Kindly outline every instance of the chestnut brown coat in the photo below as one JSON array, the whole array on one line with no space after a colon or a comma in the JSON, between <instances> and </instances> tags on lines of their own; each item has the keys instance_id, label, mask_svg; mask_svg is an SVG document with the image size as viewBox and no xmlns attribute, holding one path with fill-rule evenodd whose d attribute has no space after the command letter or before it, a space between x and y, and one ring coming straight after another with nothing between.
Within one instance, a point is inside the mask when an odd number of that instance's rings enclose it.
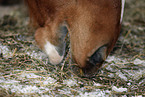
<instances>
[{"instance_id":1,"label":"chestnut brown coat","mask_svg":"<svg viewBox=\"0 0 145 97\"><path fill-rule=\"evenodd\" d=\"M116 42L118 38L120 32L121 18L121 10L122 0L25 0L28 6L31 19L31 20L35 25L36 26L37 24L37 29L35 33L35 39L38 45L41 49L45 51L49 58L51 64L57 64L62 61L65 50L65 42L64 40L67 33L68 32L70 36L71 52L72 58L74 62L78 64L78 66L84 70L84 72L96 71L102 64L112 49ZM94 70L91 69L93 68Z\"/></svg>"}]
</instances>

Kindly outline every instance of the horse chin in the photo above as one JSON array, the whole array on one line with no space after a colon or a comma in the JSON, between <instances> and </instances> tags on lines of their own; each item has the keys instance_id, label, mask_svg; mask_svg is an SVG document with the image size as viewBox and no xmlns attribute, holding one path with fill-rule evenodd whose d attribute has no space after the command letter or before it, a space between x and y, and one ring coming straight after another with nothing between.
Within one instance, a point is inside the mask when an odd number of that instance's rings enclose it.
<instances>
[{"instance_id":1,"label":"horse chin","mask_svg":"<svg viewBox=\"0 0 145 97\"><path fill-rule=\"evenodd\" d=\"M100 70L100 66L101 67L103 62L99 64L94 65L92 64L87 63L89 64L85 66L87 67L81 68L80 67L75 65L73 66L72 67L73 72L77 75L81 77L90 78L92 78L96 76Z\"/></svg>"}]
</instances>

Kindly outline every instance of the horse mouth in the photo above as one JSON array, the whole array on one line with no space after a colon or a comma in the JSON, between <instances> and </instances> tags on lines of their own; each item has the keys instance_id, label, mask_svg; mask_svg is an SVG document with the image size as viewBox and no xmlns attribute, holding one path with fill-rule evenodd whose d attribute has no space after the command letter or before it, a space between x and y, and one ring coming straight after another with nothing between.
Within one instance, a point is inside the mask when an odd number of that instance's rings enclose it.
<instances>
[{"instance_id":1,"label":"horse mouth","mask_svg":"<svg viewBox=\"0 0 145 97\"><path fill-rule=\"evenodd\" d=\"M87 77L91 77L95 76L98 72L99 68L101 67L107 56L107 45L104 45L102 46L98 49L97 50L93 50L94 52L90 55L92 56L88 56L88 60L87 58L85 67L79 69L81 69L82 70L80 74L82 75L80 76Z\"/></svg>"},{"instance_id":2,"label":"horse mouth","mask_svg":"<svg viewBox=\"0 0 145 97\"><path fill-rule=\"evenodd\" d=\"M87 67L83 68L83 71L85 75L86 76L90 76L94 75L99 71L97 70L101 67L107 56L107 45L106 44L102 46L96 50L95 49L95 53L94 51L92 55L88 57L86 64L86 66Z\"/></svg>"}]
</instances>

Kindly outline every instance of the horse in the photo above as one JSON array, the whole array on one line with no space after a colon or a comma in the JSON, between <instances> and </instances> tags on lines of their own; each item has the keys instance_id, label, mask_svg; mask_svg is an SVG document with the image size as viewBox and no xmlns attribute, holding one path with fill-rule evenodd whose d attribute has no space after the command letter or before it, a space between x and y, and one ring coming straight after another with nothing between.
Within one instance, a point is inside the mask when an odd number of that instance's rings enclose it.
<instances>
[{"instance_id":1,"label":"horse","mask_svg":"<svg viewBox=\"0 0 145 97\"><path fill-rule=\"evenodd\" d=\"M37 44L48 56L50 63L55 65L56 64L60 64L63 59L65 51L66 44L65 39L68 32L70 36L70 41L71 57L72 59L78 66L80 68L86 73L90 73L98 70L102 65L114 46L119 36L120 32L122 19L123 15L124 5L125 0L25 0L26 4L28 7L30 17L31 21L34 25L36 27L35 38Z\"/></svg>"}]
</instances>

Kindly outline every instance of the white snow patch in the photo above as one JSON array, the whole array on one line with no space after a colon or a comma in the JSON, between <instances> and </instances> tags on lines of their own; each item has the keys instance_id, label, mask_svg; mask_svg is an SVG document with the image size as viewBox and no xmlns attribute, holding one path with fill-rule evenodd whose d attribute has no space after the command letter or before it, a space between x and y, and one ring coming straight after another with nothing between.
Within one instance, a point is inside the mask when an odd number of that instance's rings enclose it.
<instances>
[{"instance_id":1,"label":"white snow patch","mask_svg":"<svg viewBox=\"0 0 145 97\"><path fill-rule=\"evenodd\" d=\"M61 93L66 94L71 94L71 92L70 88L64 88L63 90L59 89L57 90Z\"/></svg>"},{"instance_id":2,"label":"white snow patch","mask_svg":"<svg viewBox=\"0 0 145 97\"><path fill-rule=\"evenodd\" d=\"M111 71L114 72L114 69L111 67L115 65L116 64L112 63L108 65L107 65L106 69Z\"/></svg>"},{"instance_id":3,"label":"white snow patch","mask_svg":"<svg viewBox=\"0 0 145 97\"><path fill-rule=\"evenodd\" d=\"M41 95L41 97L50 97L52 96L46 95Z\"/></svg>"},{"instance_id":4,"label":"white snow patch","mask_svg":"<svg viewBox=\"0 0 145 97\"><path fill-rule=\"evenodd\" d=\"M34 93L39 93L40 94L44 92L49 91L49 87L40 87L29 85L22 85L13 83L11 84L3 84L1 85L0 83L0 87L1 87L12 92L13 93L19 93L17 94L21 93L25 94Z\"/></svg>"},{"instance_id":5,"label":"white snow patch","mask_svg":"<svg viewBox=\"0 0 145 97\"><path fill-rule=\"evenodd\" d=\"M16 72L22 71L24 70L13 70Z\"/></svg>"},{"instance_id":6,"label":"white snow patch","mask_svg":"<svg viewBox=\"0 0 145 97\"><path fill-rule=\"evenodd\" d=\"M57 80L55 80L55 79L51 77L49 77L45 78L45 82L44 80L43 83L44 85L51 84L55 83Z\"/></svg>"},{"instance_id":7,"label":"white snow patch","mask_svg":"<svg viewBox=\"0 0 145 97\"><path fill-rule=\"evenodd\" d=\"M127 95L122 95L124 96L120 96L123 97L127 97Z\"/></svg>"},{"instance_id":8,"label":"white snow patch","mask_svg":"<svg viewBox=\"0 0 145 97\"><path fill-rule=\"evenodd\" d=\"M144 76L145 76L145 70L140 69L138 70L123 70L129 74L125 75L128 76L128 77L133 79L134 80L138 80Z\"/></svg>"},{"instance_id":9,"label":"white snow patch","mask_svg":"<svg viewBox=\"0 0 145 97\"><path fill-rule=\"evenodd\" d=\"M58 81L51 77L43 77L40 79L32 79L34 80L30 83L34 83L39 84L46 86L47 85L53 85L58 83L55 81Z\"/></svg>"},{"instance_id":10,"label":"white snow patch","mask_svg":"<svg viewBox=\"0 0 145 97\"><path fill-rule=\"evenodd\" d=\"M130 84L132 83L127 83L128 86L132 85Z\"/></svg>"},{"instance_id":11,"label":"white snow patch","mask_svg":"<svg viewBox=\"0 0 145 97\"><path fill-rule=\"evenodd\" d=\"M22 85L18 84L21 82L19 81L14 80L6 79L8 80L4 79L0 79L0 87L5 88L3 89L9 90L14 93L32 93L41 92L39 88L35 86L27 85Z\"/></svg>"},{"instance_id":12,"label":"white snow patch","mask_svg":"<svg viewBox=\"0 0 145 97\"><path fill-rule=\"evenodd\" d=\"M55 78L49 77L42 77L37 75L33 73L27 73L23 72L20 76L20 77L25 78L29 78L29 79L33 78L33 80L34 78L33 83L41 83L45 85L50 84L52 84L56 82L58 80L53 79ZM38 80L36 78L42 78ZM43 81L40 80L44 79L43 80Z\"/></svg>"},{"instance_id":13,"label":"white snow patch","mask_svg":"<svg viewBox=\"0 0 145 97\"><path fill-rule=\"evenodd\" d=\"M11 86L14 88L11 88L11 91L14 92L23 93L27 94L28 93L35 93L40 92L40 89L39 88L35 86L34 86L29 85L31 86L27 85L24 86L21 85L17 86Z\"/></svg>"},{"instance_id":14,"label":"white snow patch","mask_svg":"<svg viewBox=\"0 0 145 97\"><path fill-rule=\"evenodd\" d=\"M145 66L145 61L143 60L141 60L137 58L132 62L136 65L141 64Z\"/></svg>"},{"instance_id":15,"label":"white snow patch","mask_svg":"<svg viewBox=\"0 0 145 97\"><path fill-rule=\"evenodd\" d=\"M34 51L28 52L30 51L26 51L26 54L32 57L33 58L42 60L42 59L47 57L45 53L44 55L44 53L39 51L39 52Z\"/></svg>"},{"instance_id":16,"label":"white snow patch","mask_svg":"<svg viewBox=\"0 0 145 97\"><path fill-rule=\"evenodd\" d=\"M111 62L116 60L115 56L108 56L106 60L106 61L110 63Z\"/></svg>"},{"instance_id":17,"label":"white snow patch","mask_svg":"<svg viewBox=\"0 0 145 97\"><path fill-rule=\"evenodd\" d=\"M42 76L39 76L33 73L25 73L25 72L21 74L20 77L25 78L25 77L28 78L40 78Z\"/></svg>"},{"instance_id":18,"label":"white snow patch","mask_svg":"<svg viewBox=\"0 0 145 97\"><path fill-rule=\"evenodd\" d=\"M94 86L102 86L102 84L98 83L94 83Z\"/></svg>"},{"instance_id":19,"label":"white snow patch","mask_svg":"<svg viewBox=\"0 0 145 97\"><path fill-rule=\"evenodd\" d=\"M138 71L134 71L134 75L132 75L134 80L138 80L142 77L145 76L145 70L141 70L141 69Z\"/></svg>"},{"instance_id":20,"label":"white snow patch","mask_svg":"<svg viewBox=\"0 0 145 97\"><path fill-rule=\"evenodd\" d=\"M108 76L112 78L114 77L114 74L110 73Z\"/></svg>"},{"instance_id":21,"label":"white snow patch","mask_svg":"<svg viewBox=\"0 0 145 97\"><path fill-rule=\"evenodd\" d=\"M7 58L12 57L12 51L9 50L7 46L4 46L0 44L0 53L3 53L3 57Z\"/></svg>"},{"instance_id":22,"label":"white snow patch","mask_svg":"<svg viewBox=\"0 0 145 97\"><path fill-rule=\"evenodd\" d=\"M126 76L122 73L120 71L115 74L117 75L122 79L126 81L128 80Z\"/></svg>"},{"instance_id":23,"label":"white snow patch","mask_svg":"<svg viewBox=\"0 0 145 97\"><path fill-rule=\"evenodd\" d=\"M127 88L121 88L123 87L119 88L115 87L117 86L113 86L112 89L113 91L118 92L127 92Z\"/></svg>"},{"instance_id":24,"label":"white snow patch","mask_svg":"<svg viewBox=\"0 0 145 97\"><path fill-rule=\"evenodd\" d=\"M116 63L120 62L118 63L122 62L126 62L126 60L124 58L122 61L122 59L115 56L108 56L106 60L108 63L115 62Z\"/></svg>"},{"instance_id":25,"label":"white snow patch","mask_svg":"<svg viewBox=\"0 0 145 97\"><path fill-rule=\"evenodd\" d=\"M77 85L77 84L76 80L72 79L67 79L69 80L64 80L63 83L69 86L72 86Z\"/></svg>"},{"instance_id":26,"label":"white snow patch","mask_svg":"<svg viewBox=\"0 0 145 97\"><path fill-rule=\"evenodd\" d=\"M137 95L139 96L134 96L137 97L144 97L141 95Z\"/></svg>"},{"instance_id":27,"label":"white snow patch","mask_svg":"<svg viewBox=\"0 0 145 97\"><path fill-rule=\"evenodd\" d=\"M109 97L110 91L101 91L100 89L96 89L96 91L90 92L86 92L84 93L82 92L79 94L80 95L75 97ZM108 96L107 95L108 93Z\"/></svg>"},{"instance_id":28,"label":"white snow patch","mask_svg":"<svg viewBox=\"0 0 145 97\"><path fill-rule=\"evenodd\" d=\"M16 84L20 82L21 81L12 80L0 79L0 83L3 84Z\"/></svg>"}]
</instances>

